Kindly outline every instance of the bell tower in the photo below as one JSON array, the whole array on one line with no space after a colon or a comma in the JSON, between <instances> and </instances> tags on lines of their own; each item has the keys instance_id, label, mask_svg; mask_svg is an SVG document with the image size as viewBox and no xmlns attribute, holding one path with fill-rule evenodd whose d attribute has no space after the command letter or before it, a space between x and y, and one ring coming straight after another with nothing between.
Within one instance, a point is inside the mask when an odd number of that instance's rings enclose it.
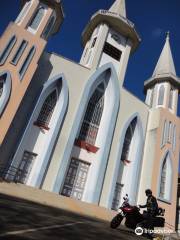
<instances>
[{"instance_id":1,"label":"bell tower","mask_svg":"<svg viewBox=\"0 0 180 240\"><path fill-rule=\"evenodd\" d=\"M147 104L152 108L163 108L168 110L172 113L176 115L177 114L178 98L178 94L180 86L180 82L178 77L176 76L176 72L170 46L170 35L168 31L167 33L166 40L162 51L158 61L151 78L145 82L144 87L144 88L146 95L146 104Z\"/></svg>"},{"instance_id":2,"label":"bell tower","mask_svg":"<svg viewBox=\"0 0 180 240\"><path fill-rule=\"evenodd\" d=\"M125 74L130 54L135 51L138 46L140 42L140 38L135 29L134 25L131 21L127 19L126 13L126 9L125 0L115 0L114 4L110 8L109 10L100 10L95 13L92 17L90 21L83 32L82 37L82 42L84 47L84 51L81 58L80 63L85 66L89 68L96 69L101 66L109 62L113 64L116 70L121 86L123 83Z\"/></svg>"},{"instance_id":3,"label":"bell tower","mask_svg":"<svg viewBox=\"0 0 180 240\"><path fill-rule=\"evenodd\" d=\"M15 22L11 22L0 39L0 127L0 147L19 106L26 91L38 66L38 62L45 48L49 37L54 34L57 33L63 20L63 13L60 0L22 0L21 3L22 9Z\"/></svg>"},{"instance_id":4,"label":"bell tower","mask_svg":"<svg viewBox=\"0 0 180 240\"><path fill-rule=\"evenodd\" d=\"M151 78L145 81L144 88L146 94L146 104L149 105L149 116L148 120L144 151L143 162L140 187L139 192L139 204L143 203L145 200L144 190L148 188L152 189L154 195L157 197L159 206L165 209L165 219L168 227L175 229L175 220L176 212L178 169L179 161L180 143L179 139L180 131L180 120L177 114L178 95L180 91L180 81L176 74L173 58L171 51L169 33L168 31L164 46Z\"/></svg>"}]
</instances>

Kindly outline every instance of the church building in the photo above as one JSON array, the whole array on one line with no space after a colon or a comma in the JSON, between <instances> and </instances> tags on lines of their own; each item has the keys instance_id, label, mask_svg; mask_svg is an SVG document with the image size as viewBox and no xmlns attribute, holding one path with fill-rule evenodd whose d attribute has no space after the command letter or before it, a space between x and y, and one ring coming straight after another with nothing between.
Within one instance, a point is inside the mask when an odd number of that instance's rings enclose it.
<instances>
[{"instance_id":1,"label":"church building","mask_svg":"<svg viewBox=\"0 0 180 240\"><path fill-rule=\"evenodd\" d=\"M126 16L126 7L125 0L115 0L109 10L99 10L91 17L82 34L82 42L84 48L80 62L76 63L55 53L48 53L45 48L50 37L58 32L64 19L64 14L60 0L21 0L22 10L15 21L10 23L0 39L0 150L1 178L7 181L16 182L101 206L110 209L117 210L123 200L123 195L128 194L131 204L143 204L146 200L145 189L150 188L158 200L158 204L166 210L165 215L167 226L175 229L179 157L180 149L180 120L177 114L178 98L180 91L180 79L176 74L170 43L170 37L168 32L163 47L152 74L144 83L145 103L123 87L128 63L131 54L137 50L141 40L133 24Z\"/></svg>"}]
</instances>

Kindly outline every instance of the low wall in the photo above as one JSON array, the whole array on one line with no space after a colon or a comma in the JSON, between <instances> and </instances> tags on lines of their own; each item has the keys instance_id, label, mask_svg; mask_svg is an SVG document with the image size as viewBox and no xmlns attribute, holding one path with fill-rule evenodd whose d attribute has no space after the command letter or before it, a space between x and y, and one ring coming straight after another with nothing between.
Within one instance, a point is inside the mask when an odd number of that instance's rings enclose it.
<instances>
[{"instance_id":1,"label":"low wall","mask_svg":"<svg viewBox=\"0 0 180 240\"><path fill-rule=\"evenodd\" d=\"M116 213L115 211L112 211L102 207L100 207L94 204L91 204L80 201L70 198L59 195L55 193L50 192L27 186L22 184L8 183L3 182L1 183L0 184L0 193L10 196L15 197L22 199L31 201L42 204L48 206L50 206L58 208L89 217L93 217L102 220L106 221L110 221Z\"/></svg>"}]
</instances>

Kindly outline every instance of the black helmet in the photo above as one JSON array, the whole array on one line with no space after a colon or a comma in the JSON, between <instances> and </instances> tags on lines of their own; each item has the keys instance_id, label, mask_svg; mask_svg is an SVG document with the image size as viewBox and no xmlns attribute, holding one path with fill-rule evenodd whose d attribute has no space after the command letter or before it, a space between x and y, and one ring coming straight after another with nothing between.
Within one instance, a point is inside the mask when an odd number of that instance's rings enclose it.
<instances>
[{"instance_id":1,"label":"black helmet","mask_svg":"<svg viewBox=\"0 0 180 240\"><path fill-rule=\"evenodd\" d=\"M152 195L152 193L151 189L146 189L145 191L146 195Z\"/></svg>"}]
</instances>

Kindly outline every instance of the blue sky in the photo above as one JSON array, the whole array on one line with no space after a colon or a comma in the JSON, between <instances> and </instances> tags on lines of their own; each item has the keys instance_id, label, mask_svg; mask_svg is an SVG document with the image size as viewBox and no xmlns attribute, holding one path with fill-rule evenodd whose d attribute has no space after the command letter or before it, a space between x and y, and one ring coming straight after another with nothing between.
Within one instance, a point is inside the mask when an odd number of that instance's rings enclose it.
<instances>
[{"instance_id":1,"label":"blue sky","mask_svg":"<svg viewBox=\"0 0 180 240\"><path fill-rule=\"evenodd\" d=\"M170 31L170 39L177 75L180 76L180 33L179 29L180 25L180 13L179 15L180 4L180 0L151 0L147 1L143 0L126 0L127 17L134 23L138 32L141 37L142 41L138 49L130 58L125 79L125 83L124 86L130 91L144 101L143 87L144 81L148 79L152 74L161 51L165 40L166 31ZM59 33L50 40L47 47L48 51L52 51L78 62L82 53L81 38L81 34L88 21L94 12L100 9L108 9L115 0L62 0L65 14L65 19ZM7 1L1 1L0 6L0 34L2 34L8 23L16 18L20 8L20 0L11 0L11 4ZM180 116L180 106L178 110Z\"/></svg>"}]
</instances>

